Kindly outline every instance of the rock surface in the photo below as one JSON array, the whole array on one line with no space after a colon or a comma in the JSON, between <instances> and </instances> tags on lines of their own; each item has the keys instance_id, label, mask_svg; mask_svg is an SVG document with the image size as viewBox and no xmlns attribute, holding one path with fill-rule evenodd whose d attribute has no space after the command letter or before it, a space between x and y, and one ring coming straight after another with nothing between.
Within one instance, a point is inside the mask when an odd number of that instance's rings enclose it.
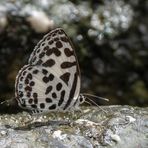
<instances>
[{"instance_id":1,"label":"rock surface","mask_svg":"<svg viewBox=\"0 0 148 148\"><path fill-rule=\"evenodd\" d=\"M57 147L58 148L91 148L95 147L100 148L106 147L107 148L135 148L137 147L144 148L148 147L148 112L148 108L143 108L127 106L104 106L100 108L92 107L83 107L81 112L75 112L63 114L59 113L53 113L49 115L44 115L32 116L25 112L11 115L6 114L0 115L0 147L3 148L9 147L14 148L12 147L30 148L34 147L39 148L46 148L48 147L53 148ZM38 123L44 123L48 121L48 125L42 126Z\"/></svg>"}]
</instances>

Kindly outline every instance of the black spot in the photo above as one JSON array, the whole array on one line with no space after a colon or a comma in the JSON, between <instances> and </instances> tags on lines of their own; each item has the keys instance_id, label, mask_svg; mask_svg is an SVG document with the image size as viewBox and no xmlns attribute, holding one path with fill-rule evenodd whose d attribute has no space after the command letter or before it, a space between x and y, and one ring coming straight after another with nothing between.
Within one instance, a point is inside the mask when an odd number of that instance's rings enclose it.
<instances>
[{"instance_id":1,"label":"black spot","mask_svg":"<svg viewBox=\"0 0 148 148\"><path fill-rule=\"evenodd\" d=\"M44 57L45 53L43 52L39 54L39 58L40 58Z\"/></svg>"},{"instance_id":2,"label":"black spot","mask_svg":"<svg viewBox=\"0 0 148 148\"><path fill-rule=\"evenodd\" d=\"M32 80L30 83L30 86L34 86L35 84L34 80L33 82Z\"/></svg>"},{"instance_id":3,"label":"black spot","mask_svg":"<svg viewBox=\"0 0 148 148\"><path fill-rule=\"evenodd\" d=\"M76 66L76 62L64 62L61 64L61 68L65 69L66 68L71 68L72 66Z\"/></svg>"},{"instance_id":4,"label":"black spot","mask_svg":"<svg viewBox=\"0 0 148 148\"><path fill-rule=\"evenodd\" d=\"M25 80L25 84L29 84L29 79L27 77Z\"/></svg>"},{"instance_id":5,"label":"black spot","mask_svg":"<svg viewBox=\"0 0 148 148\"><path fill-rule=\"evenodd\" d=\"M53 38L56 34L54 33L52 34Z\"/></svg>"},{"instance_id":6,"label":"black spot","mask_svg":"<svg viewBox=\"0 0 148 148\"><path fill-rule=\"evenodd\" d=\"M44 76L42 80L44 81L42 82L48 83L49 82L49 78L45 76Z\"/></svg>"},{"instance_id":7,"label":"black spot","mask_svg":"<svg viewBox=\"0 0 148 148\"><path fill-rule=\"evenodd\" d=\"M42 111L38 110L34 110L35 113L40 113Z\"/></svg>"},{"instance_id":8,"label":"black spot","mask_svg":"<svg viewBox=\"0 0 148 148\"><path fill-rule=\"evenodd\" d=\"M22 81L24 77L20 77L20 81Z\"/></svg>"},{"instance_id":9,"label":"black spot","mask_svg":"<svg viewBox=\"0 0 148 148\"><path fill-rule=\"evenodd\" d=\"M65 82L68 86L68 82L70 77L70 73L68 72L65 73L59 77Z\"/></svg>"},{"instance_id":10,"label":"black spot","mask_svg":"<svg viewBox=\"0 0 148 148\"><path fill-rule=\"evenodd\" d=\"M54 38L54 41L59 41L59 38Z\"/></svg>"},{"instance_id":11,"label":"black spot","mask_svg":"<svg viewBox=\"0 0 148 148\"><path fill-rule=\"evenodd\" d=\"M51 92L52 88L52 86L48 86L45 93L46 95Z\"/></svg>"},{"instance_id":12,"label":"black spot","mask_svg":"<svg viewBox=\"0 0 148 148\"><path fill-rule=\"evenodd\" d=\"M47 38L47 40L50 40L51 36L52 35L48 35Z\"/></svg>"},{"instance_id":13,"label":"black spot","mask_svg":"<svg viewBox=\"0 0 148 148\"><path fill-rule=\"evenodd\" d=\"M32 74L29 73L27 76L28 79L32 79Z\"/></svg>"},{"instance_id":14,"label":"black spot","mask_svg":"<svg viewBox=\"0 0 148 148\"><path fill-rule=\"evenodd\" d=\"M56 86L56 88L59 92L61 90L62 86L61 82L60 84L59 82Z\"/></svg>"},{"instance_id":15,"label":"black spot","mask_svg":"<svg viewBox=\"0 0 148 148\"><path fill-rule=\"evenodd\" d=\"M27 92L27 97L30 97L31 95L31 93L29 92Z\"/></svg>"},{"instance_id":16,"label":"black spot","mask_svg":"<svg viewBox=\"0 0 148 148\"><path fill-rule=\"evenodd\" d=\"M50 76L44 76L42 80L44 81L42 82L48 83L48 82L53 80L54 79L54 75L52 74L48 75Z\"/></svg>"},{"instance_id":17,"label":"black spot","mask_svg":"<svg viewBox=\"0 0 148 148\"><path fill-rule=\"evenodd\" d=\"M61 42L59 41L56 42L56 47L58 48L62 48L63 46Z\"/></svg>"},{"instance_id":18,"label":"black spot","mask_svg":"<svg viewBox=\"0 0 148 148\"><path fill-rule=\"evenodd\" d=\"M48 42L49 45L53 44L53 40L52 40Z\"/></svg>"},{"instance_id":19,"label":"black spot","mask_svg":"<svg viewBox=\"0 0 148 148\"><path fill-rule=\"evenodd\" d=\"M52 49L54 53L56 56L60 56L61 54L61 53L58 48L53 47Z\"/></svg>"},{"instance_id":20,"label":"black spot","mask_svg":"<svg viewBox=\"0 0 148 148\"><path fill-rule=\"evenodd\" d=\"M46 55L49 56L54 52L52 51L54 50L50 49L46 51Z\"/></svg>"},{"instance_id":21,"label":"black spot","mask_svg":"<svg viewBox=\"0 0 148 148\"><path fill-rule=\"evenodd\" d=\"M33 74L37 74L38 72L38 70L34 70L33 73Z\"/></svg>"},{"instance_id":22,"label":"black spot","mask_svg":"<svg viewBox=\"0 0 148 148\"><path fill-rule=\"evenodd\" d=\"M34 98L34 103L37 104L38 104L38 99L36 98Z\"/></svg>"},{"instance_id":23,"label":"black spot","mask_svg":"<svg viewBox=\"0 0 148 148\"><path fill-rule=\"evenodd\" d=\"M25 70L22 74L23 74L23 77L26 73L26 72Z\"/></svg>"},{"instance_id":24,"label":"black spot","mask_svg":"<svg viewBox=\"0 0 148 148\"><path fill-rule=\"evenodd\" d=\"M74 56L74 52L69 49L70 48L65 48L64 51L65 55L68 57L72 56L73 54Z\"/></svg>"},{"instance_id":25,"label":"black spot","mask_svg":"<svg viewBox=\"0 0 148 148\"><path fill-rule=\"evenodd\" d=\"M29 71L32 70L32 67L29 67L28 69Z\"/></svg>"},{"instance_id":26,"label":"black spot","mask_svg":"<svg viewBox=\"0 0 148 148\"><path fill-rule=\"evenodd\" d=\"M53 92L52 95L53 98L57 98L57 96L55 92Z\"/></svg>"},{"instance_id":27,"label":"black spot","mask_svg":"<svg viewBox=\"0 0 148 148\"><path fill-rule=\"evenodd\" d=\"M52 67L55 63L56 62L52 59L47 60L45 63L41 64L46 67Z\"/></svg>"},{"instance_id":28,"label":"black spot","mask_svg":"<svg viewBox=\"0 0 148 148\"><path fill-rule=\"evenodd\" d=\"M39 53L40 52L40 48L39 47L36 51L36 53Z\"/></svg>"},{"instance_id":29,"label":"black spot","mask_svg":"<svg viewBox=\"0 0 148 148\"><path fill-rule=\"evenodd\" d=\"M43 42L42 45L43 46L46 44Z\"/></svg>"},{"instance_id":30,"label":"black spot","mask_svg":"<svg viewBox=\"0 0 148 148\"><path fill-rule=\"evenodd\" d=\"M49 46L45 46L43 50L45 50L43 51L49 50Z\"/></svg>"},{"instance_id":31,"label":"black spot","mask_svg":"<svg viewBox=\"0 0 148 148\"><path fill-rule=\"evenodd\" d=\"M54 32L56 33L60 30L58 29L54 30Z\"/></svg>"},{"instance_id":32,"label":"black spot","mask_svg":"<svg viewBox=\"0 0 148 148\"><path fill-rule=\"evenodd\" d=\"M45 108L45 104L44 103L40 103L40 108L43 108L41 109Z\"/></svg>"},{"instance_id":33,"label":"black spot","mask_svg":"<svg viewBox=\"0 0 148 148\"><path fill-rule=\"evenodd\" d=\"M52 99L50 98L46 98L45 100L47 103L51 103L52 101Z\"/></svg>"},{"instance_id":34,"label":"black spot","mask_svg":"<svg viewBox=\"0 0 148 148\"><path fill-rule=\"evenodd\" d=\"M45 69L42 69L42 73L45 75L49 72Z\"/></svg>"},{"instance_id":35,"label":"black spot","mask_svg":"<svg viewBox=\"0 0 148 148\"><path fill-rule=\"evenodd\" d=\"M37 108L37 105L33 104L30 106L33 108Z\"/></svg>"},{"instance_id":36,"label":"black spot","mask_svg":"<svg viewBox=\"0 0 148 148\"><path fill-rule=\"evenodd\" d=\"M57 32L61 35L65 33L61 30L60 30Z\"/></svg>"},{"instance_id":37,"label":"black spot","mask_svg":"<svg viewBox=\"0 0 148 148\"><path fill-rule=\"evenodd\" d=\"M25 108L26 106L25 101L23 104L20 105Z\"/></svg>"},{"instance_id":38,"label":"black spot","mask_svg":"<svg viewBox=\"0 0 148 148\"><path fill-rule=\"evenodd\" d=\"M68 42L69 41L67 37L61 37L61 40L65 42Z\"/></svg>"},{"instance_id":39,"label":"black spot","mask_svg":"<svg viewBox=\"0 0 148 148\"><path fill-rule=\"evenodd\" d=\"M56 104L54 104L50 106L49 109L50 110L52 110L56 108Z\"/></svg>"},{"instance_id":40,"label":"black spot","mask_svg":"<svg viewBox=\"0 0 148 148\"><path fill-rule=\"evenodd\" d=\"M29 99L28 102L30 104L34 103L33 102L33 99Z\"/></svg>"},{"instance_id":41,"label":"black spot","mask_svg":"<svg viewBox=\"0 0 148 148\"><path fill-rule=\"evenodd\" d=\"M37 93L33 93L33 97L36 98L38 97Z\"/></svg>"},{"instance_id":42,"label":"black spot","mask_svg":"<svg viewBox=\"0 0 148 148\"><path fill-rule=\"evenodd\" d=\"M32 62L35 62L36 61L36 57L33 57Z\"/></svg>"},{"instance_id":43,"label":"black spot","mask_svg":"<svg viewBox=\"0 0 148 148\"><path fill-rule=\"evenodd\" d=\"M51 82L54 78L54 75L52 74L49 75L49 79Z\"/></svg>"},{"instance_id":44,"label":"black spot","mask_svg":"<svg viewBox=\"0 0 148 148\"><path fill-rule=\"evenodd\" d=\"M61 93L61 96L59 102L58 101L58 106L59 106L63 103L65 95L65 91L64 89Z\"/></svg>"},{"instance_id":45,"label":"black spot","mask_svg":"<svg viewBox=\"0 0 148 148\"><path fill-rule=\"evenodd\" d=\"M39 59L36 64L39 65L40 65L44 62L40 59Z\"/></svg>"},{"instance_id":46,"label":"black spot","mask_svg":"<svg viewBox=\"0 0 148 148\"><path fill-rule=\"evenodd\" d=\"M32 88L30 86L26 86L25 89L27 91L32 91Z\"/></svg>"}]
</instances>

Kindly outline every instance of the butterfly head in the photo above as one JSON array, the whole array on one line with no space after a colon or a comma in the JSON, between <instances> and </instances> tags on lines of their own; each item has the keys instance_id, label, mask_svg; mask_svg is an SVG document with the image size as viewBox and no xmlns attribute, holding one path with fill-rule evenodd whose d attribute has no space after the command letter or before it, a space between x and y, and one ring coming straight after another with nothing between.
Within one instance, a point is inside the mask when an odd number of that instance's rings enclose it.
<instances>
[{"instance_id":1,"label":"butterfly head","mask_svg":"<svg viewBox=\"0 0 148 148\"><path fill-rule=\"evenodd\" d=\"M80 104L84 103L86 98L85 97L84 95L80 94L78 98L78 100L79 104Z\"/></svg>"}]
</instances>

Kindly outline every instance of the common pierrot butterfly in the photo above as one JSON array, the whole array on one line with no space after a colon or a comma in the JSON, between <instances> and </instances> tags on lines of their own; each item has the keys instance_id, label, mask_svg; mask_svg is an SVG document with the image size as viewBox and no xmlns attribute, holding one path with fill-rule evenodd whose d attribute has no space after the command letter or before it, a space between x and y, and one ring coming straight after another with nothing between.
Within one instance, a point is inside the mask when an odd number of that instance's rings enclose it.
<instances>
[{"instance_id":1,"label":"common pierrot butterfly","mask_svg":"<svg viewBox=\"0 0 148 148\"><path fill-rule=\"evenodd\" d=\"M80 70L74 48L70 40L62 28L56 28L43 37L36 46L33 51L29 59L28 64L23 67L19 72L16 78L15 89L15 97L19 105L19 106L32 112L33 113L37 113L55 111L65 112L66 111L77 109L81 103L85 102L85 98L81 93L80 95L81 79Z\"/></svg>"}]
</instances>

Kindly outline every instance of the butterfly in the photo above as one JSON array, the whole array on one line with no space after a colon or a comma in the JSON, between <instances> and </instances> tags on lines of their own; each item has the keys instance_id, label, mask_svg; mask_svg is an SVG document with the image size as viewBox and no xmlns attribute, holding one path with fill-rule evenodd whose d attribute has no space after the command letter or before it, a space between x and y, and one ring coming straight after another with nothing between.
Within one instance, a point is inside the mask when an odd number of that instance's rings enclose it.
<instances>
[{"instance_id":1,"label":"butterfly","mask_svg":"<svg viewBox=\"0 0 148 148\"><path fill-rule=\"evenodd\" d=\"M40 40L36 46L31 54L27 65L23 66L19 72L16 78L15 87L15 97L20 107L28 110L33 113L41 113L55 111L63 112L77 109L85 100L84 95L80 94L81 80L80 70L78 62L73 45L69 38L62 28L57 28L52 30Z\"/></svg>"}]
</instances>

